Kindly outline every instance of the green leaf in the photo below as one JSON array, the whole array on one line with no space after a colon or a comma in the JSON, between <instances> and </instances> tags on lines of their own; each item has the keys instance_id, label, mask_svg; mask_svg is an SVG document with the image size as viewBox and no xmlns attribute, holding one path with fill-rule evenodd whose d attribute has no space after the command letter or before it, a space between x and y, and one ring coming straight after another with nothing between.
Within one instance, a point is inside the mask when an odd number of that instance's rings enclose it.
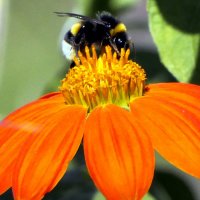
<instances>
[{"instance_id":1,"label":"green leaf","mask_svg":"<svg viewBox=\"0 0 200 200\"><path fill-rule=\"evenodd\" d=\"M96 192L96 193L92 199L93 200L106 200L104 196L99 192Z\"/></svg>"},{"instance_id":2,"label":"green leaf","mask_svg":"<svg viewBox=\"0 0 200 200\"><path fill-rule=\"evenodd\" d=\"M200 4L199 0L175 0L162 1L156 0L149 0L147 6L149 21L150 31L153 37L155 43L158 49L160 56L162 62L165 66L178 80L182 82L186 82L190 81L194 77L193 73L200 70L199 52L200 50ZM200 73L198 77L198 82L200 82Z\"/></svg>"},{"instance_id":3,"label":"green leaf","mask_svg":"<svg viewBox=\"0 0 200 200\"><path fill-rule=\"evenodd\" d=\"M142 200L156 200L153 196L148 193L147 193Z\"/></svg>"},{"instance_id":4,"label":"green leaf","mask_svg":"<svg viewBox=\"0 0 200 200\"><path fill-rule=\"evenodd\" d=\"M125 8L129 8L127 7L133 6L140 1L138 0L122 0L124 1L120 0L111 0L110 2L111 8L116 9L114 10L119 10Z\"/></svg>"},{"instance_id":5,"label":"green leaf","mask_svg":"<svg viewBox=\"0 0 200 200\"><path fill-rule=\"evenodd\" d=\"M92 199L93 200L106 200L104 196L99 192L98 191ZM148 193L149 194L146 194L142 200L156 200L153 196Z\"/></svg>"}]
</instances>

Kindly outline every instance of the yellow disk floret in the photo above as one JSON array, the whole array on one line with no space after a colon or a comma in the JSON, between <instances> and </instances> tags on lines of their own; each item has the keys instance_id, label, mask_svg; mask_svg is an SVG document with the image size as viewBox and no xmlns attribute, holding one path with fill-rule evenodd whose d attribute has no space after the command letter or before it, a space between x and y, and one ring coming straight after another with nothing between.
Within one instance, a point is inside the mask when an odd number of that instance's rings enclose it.
<instances>
[{"instance_id":1,"label":"yellow disk floret","mask_svg":"<svg viewBox=\"0 0 200 200\"><path fill-rule=\"evenodd\" d=\"M144 70L136 63L129 59L130 50L124 51L126 50L122 49L121 50L120 56L117 56L116 52L112 53L112 50L110 46L105 47L106 52L102 55L97 58L95 47L91 47L91 54L90 50L87 46L83 55L80 51L78 54L78 58L74 59L76 66L72 68L63 80L60 89L65 99L66 104L80 104L88 107L89 111L100 105L111 104L115 104L122 107L128 108L130 101L139 96L143 95L146 76Z\"/></svg>"}]
</instances>

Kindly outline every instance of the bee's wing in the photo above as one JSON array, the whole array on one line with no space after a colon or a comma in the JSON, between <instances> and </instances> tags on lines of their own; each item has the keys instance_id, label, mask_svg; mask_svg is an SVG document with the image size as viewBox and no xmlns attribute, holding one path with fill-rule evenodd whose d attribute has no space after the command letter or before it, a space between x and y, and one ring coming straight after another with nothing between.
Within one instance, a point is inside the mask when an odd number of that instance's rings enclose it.
<instances>
[{"instance_id":1,"label":"bee's wing","mask_svg":"<svg viewBox=\"0 0 200 200\"><path fill-rule=\"evenodd\" d=\"M94 19L86 16L73 13L69 13L59 12L53 12L55 13L59 16L64 17L62 16L67 16L77 18L83 20L85 20L93 22L98 24L105 25L105 23L104 22L97 19Z\"/></svg>"}]
</instances>

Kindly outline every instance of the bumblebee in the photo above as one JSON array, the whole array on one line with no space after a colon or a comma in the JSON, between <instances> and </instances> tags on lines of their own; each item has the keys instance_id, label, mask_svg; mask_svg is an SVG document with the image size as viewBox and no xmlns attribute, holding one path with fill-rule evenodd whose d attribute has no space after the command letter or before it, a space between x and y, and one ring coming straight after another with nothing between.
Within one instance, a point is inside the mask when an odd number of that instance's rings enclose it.
<instances>
[{"instance_id":1,"label":"bumblebee","mask_svg":"<svg viewBox=\"0 0 200 200\"><path fill-rule=\"evenodd\" d=\"M103 11L103 12L98 13L96 19L91 18L82 15L71 13L54 12L59 16L67 16L77 18L81 20L80 22L74 24L68 32L66 33L62 42L62 49L65 56L69 59L73 59L74 56L77 56L78 51L84 52L85 46L91 47L91 45L95 45L96 49L99 49L101 54L105 46L110 45L115 53L116 51L119 56L121 48L125 48L126 49L131 47L132 45L130 41L126 32L126 26L120 21L107 12ZM72 51L71 52L69 46L71 46ZM73 68L73 62L71 66Z\"/></svg>"}]
</instances>

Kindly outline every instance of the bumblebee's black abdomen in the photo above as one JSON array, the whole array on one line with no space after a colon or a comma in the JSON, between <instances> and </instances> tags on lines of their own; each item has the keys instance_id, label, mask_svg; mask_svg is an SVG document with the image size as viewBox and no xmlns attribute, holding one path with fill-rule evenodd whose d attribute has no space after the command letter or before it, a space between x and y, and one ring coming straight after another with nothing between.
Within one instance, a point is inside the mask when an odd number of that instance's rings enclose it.
<instances>
[{"instance_id":1,"label":"bumblebee's black abdomen","mask_svg":"<svg viewBox=\"0 0 200 200\"><path fill-rule=\"evenodd\" d=\"M93 36L95 33L95 29L96 29L94 24L88 21L86 21L82 23L82 26L79 31L75 37L75 43L78 44L86 46L86 45L90 46L91 44L95 42L95 38Z\"/></svg>"},{"instance_id":2,"label":"bumblebee's black abdomen","mask_svg":"<svg viewBox=\"0 0 200 200\"><path fill-rule=\"evenodd\" d=\"M94 24L88 21L86 21L84 22L75 24L71 29L71 30L66 33L64 39L67 43L71 44L71 46L75 47L76 50L83 49L86 45L91 46L91 44L95 42L95 38L91 36L95 35L95 32L96 28Z\"/></svg>"}]
</instances>

